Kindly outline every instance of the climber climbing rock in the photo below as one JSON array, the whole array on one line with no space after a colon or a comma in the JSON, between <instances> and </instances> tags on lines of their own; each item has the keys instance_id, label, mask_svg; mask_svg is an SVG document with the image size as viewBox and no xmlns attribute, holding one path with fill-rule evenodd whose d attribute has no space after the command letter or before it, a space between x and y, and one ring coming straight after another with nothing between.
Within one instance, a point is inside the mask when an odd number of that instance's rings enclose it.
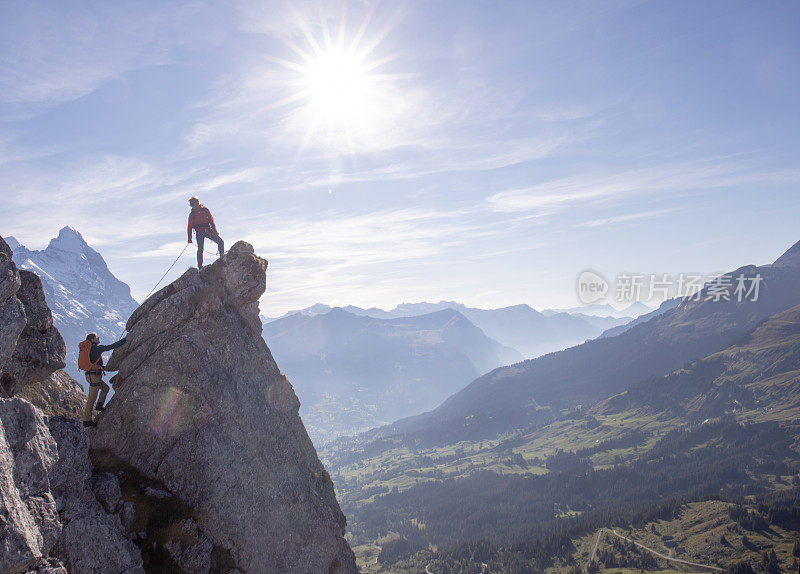
<instances>
[{"instance_id":1,"label":"climber climbing rock","mask_svg":"<svg viewBox=\"0 0 800 574\"><path fill-rule=\"evenodd\" d=\"M78 368L84 371L89 388L87 400L83 413L83 426L88 427L93 427L97 425L92 416L92 409L99 411L105 410L104 404L110 388L108 384L103 381L103 375L105 371L102 353L116 348L128 341L125 337L110 345L101 345L98 335L91 332L79 345Z\"/></svg>"},{"instance_id":2,"label":"climber climbing rock","mask_svg":"<svg viewBox=\"0 0 800 574\"><path fill-rule=\"evenodd\" d=\"M192 230L194 230L197 241L197 256L198 268L203 268L203 253L204 242L206 238L217 243L220 259L224 254L224 241L218 234L214 220L208 208L202 205L197 197L193 197L188 200L191 208L188 220L188 243L192 243Z\"/></svg>"}]
</instances>

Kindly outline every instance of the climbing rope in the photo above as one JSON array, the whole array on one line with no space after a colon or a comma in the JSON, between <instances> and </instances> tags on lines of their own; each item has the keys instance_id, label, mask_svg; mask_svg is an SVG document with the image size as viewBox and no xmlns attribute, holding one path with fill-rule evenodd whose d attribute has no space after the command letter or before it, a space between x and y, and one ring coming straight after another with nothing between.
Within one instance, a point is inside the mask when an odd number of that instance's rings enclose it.
<instances>
[{"instance_id":1,"label":"climbing rope","mask_svg":"<svg viewBox=\"0 0 800 574\"><path fill-rule=\"evenodd\" d=\"M143 300L143 302L149 298L171 270L184 254L186 250L191 244L187 243L176 259L173 262L151 290L148 294ZM118 341L127 329L123 328L119 335L114 339ZM203 248L204 253L211 255L219 255L218 252L210 252ZM228 251L224 251L223 256L228 253Z\"/></svg>"},{"instance_id":2,"label":"climbing rope","mask_svg":"<svg viewBox=\"0 0 800 574\"><path fill-rule=\"evenodd\" d=\"M205 254L212 255L218 255L218 252L211 252L207 251L204 247L203 251ZM223 254L223 256L228 253L228 251L224 251Z\"/></svg>"},{"instance_id":3,"label":"climbing rope","mask_svg":"<svg viewBox=\"0 0 800 574\"><path fill-rule=\"evenodd\" d=\"M187 243L176 259L172 263L148 294L143 300L143 302L147 300L153 293L167 275L183 255L190 244ZM127 328L123 328L123 329L117 337L115 337L115 340L119 340L125 332Z\"/></svg>"},{"instance_id":4,"label":"climbing rope","mask_svg":"<svg viewBox=\"0 0 800 574\"><path fill-rule=\"evenodd\" d=\"M173 262L155 285L144 299L145 302L153 293L158 286L160 284L170 271L183 255L190 244L187 243L176 259Z\"/></svg>"}]
</instances>

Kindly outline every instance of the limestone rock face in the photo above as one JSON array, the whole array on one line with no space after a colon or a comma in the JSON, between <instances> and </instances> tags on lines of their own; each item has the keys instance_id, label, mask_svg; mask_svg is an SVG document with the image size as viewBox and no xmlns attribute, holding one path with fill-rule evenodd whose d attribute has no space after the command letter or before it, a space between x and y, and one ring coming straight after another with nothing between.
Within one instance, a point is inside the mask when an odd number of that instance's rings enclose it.
<instances>
[{"instance_id":1,"label":"limestone rock face","mask_svg":"<svg viewBox=\"0 0 800 574\"><path fill-rule=\"evenodd\" d=\"M60 334L53 324L52 314L47 304L41 279L32 272L18 270L12 260L12 252L7 243L0 236L0 396L20 396L43 410L45 414L61 414L77 416L85 397L79 384L59 369L64 366L65 346Z\"/></svg>"},{"instance_id":2,"label":"limestone rock face","mask_svg":"<svg viewBox=\"0 0 800 574\"><path fill-rule=\"evenodd\" d=\"M23 572L45 558L61 533L61 525L56 509L56 504L50 492L48 474L57 461L57 449L55 441L49 433L42 413L22 399L0 399L0 572Z\"/></svg>"},{"instance_id":3,"label":"limestone rock face","mask_svg":"<svg viewBox=\"0 0 800 574\"><path fill-rule=\"evenodd\" d=\"M46 303L42 282L36 274L28 271L18 271L12 261L8 246L4 240L0 248L0 370L0 381L4 396L12 396L26 384L42 380L57 370L64 367L65 345L60 333L53 326L52 315Z\"/></svg>"},{"instance_id":4,"label":"limestone rock face","mask_svg":"<svg viewBox=\"0 0 800 574\"><path fill-rule=\"evenodd\" d=\"M34 273L27 271L19 271L21 285L17 295L25 310L26 324L18 339L16 347L11 357L5 364L2 375L3 386L9 395L13 395L18 389L31 382L39 381L65 366L64 357L66 351L64 341L57 329L53 327L51 313L45 301L41 280Z\"/></svg>"},{"instance_id":5,"label":"limestone rock face","mask_svg":"<svg viewBox=\"0 0 800 574\"><path fill-rule=\"evenodd\" d=\"M0 399L0 527L0 572L4 574L22 572L57 573L69 571L76 573L101 572L143 573L141 554L138 548L126 538L120 519L121 497L119 485L113 475L92 475L92 467L88 457L88 435L79 421L60 417L45 418L39 410L23 399L16 397L12 399Z\"/></svg>"},{"instance_id":6,"label":"limestone rock face","mask_svg":"<svg viewBox=\"0 0 800 574\"><path fill-rule=\"evenodd\" d=\"M210 545L230 555L234 567L247 572L297 572L310 573L357 572L354 556L344 537L345 518L338 505L331 482L298 415L299 402L288 380L281 374L262 336L257 300L265 290L267 262L255 255L251 245L238 241L223 260L201 270L192 269L144 302L128 321L129 342L113 352L108 368L120 371L112 380L116 393L100 418L92 440L94 452L109 452L148 477L159 481L190 508L194 521L179 525L193 542L186 548L167 548L176 563L206 566Z\"/></svg>"},{"instance_id":7,"label":"limestone rock face","mask_svg":"<svg viewBox=\"0 0 800 574\"><path fill-rule=\"evenodd\" d=\"M139 549L126 538L119 515L115 513L120 510L120 489L113 475L92 476L92 466L88 456L89 446L88 436L79 421L62 417L50 417L49 429L58 446L58 459L50 474L51 488L59 511L65 520L63 531L51 555L61 559L71 572L144 572Z\"/></svg>"},{"instance_id":8,"label":"limestone rock face","mask_svg":"<svg viewBox=\"0 0 800 574\"><path fill-rule=\"evenodd\" d=\"M26 318L23 304L16 296L21 285L21 281L19 273L11 258L11 251L5 241L0 236L0 373L1 375L5 365L16 347L18 339L26 324Z\"/></svg>"}]
</instances>

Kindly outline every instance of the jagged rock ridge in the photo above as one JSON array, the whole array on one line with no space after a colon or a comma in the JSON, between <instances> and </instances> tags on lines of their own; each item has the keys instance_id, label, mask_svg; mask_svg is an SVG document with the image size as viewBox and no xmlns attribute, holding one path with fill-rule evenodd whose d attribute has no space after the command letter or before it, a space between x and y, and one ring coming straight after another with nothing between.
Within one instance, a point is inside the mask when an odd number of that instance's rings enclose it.
<instances>
[{"instance_id":1,"label":"jagged rock ridge","mask_svg":"<svg viewBox=\"0 0 800 574\"><path fill-rule=\"evenodd\" d=\"M61 534L61 527L54 500L49 488L48 474L57 461L57 447L55 441L48 431L41 413L24 400L18 399L0 399L0 495L0 572L22 572L47 555Z\"/></svg>"},{"instance_id":2,"label":"jagged rock ridge","mask_svg":"<svg viewBox=\"0 0 800 574\"><path fill-rule=\"evenodd\" d=\"M0 573L34 572L45 574L66 574L67 568L72 572L143 572L139 549L126 540L117 512L101 505L92 481L92 471L88 456L88 436L78 421L56 417L47 421L41 410L19 397L0 399L0 551ZM64 366L64 343L52 320L40 279L31 272L18 270L13 263L11 250L6 242L0 237L0 367L3 395L24 394L33 387L48 389L54 384L63 388L51 394L36 394L41 401L56 400L52 410L74 408L77 399L65 373L56 370ZM117 482L115 477L106 477L104 491Z\"/></svg>"},{"instance_id":3,"label":"jagged rock ridge","mask_svg":"<svg viewBox=\"0 0 800 574\"><path fill-rule=\"evenodd\" d=\"M41 278L48 303L53 315L53 323L66 341L66 371L81 383L84 379L77 369L77 345L90 332L97 332L103 342L110 342L120 335L125 321L139 304L131 297L130 287L112 274L101 255L89 246L77 230L65 226L44 250L30 250L11 237L7 239L14 252L14 261L19 269L34 272Z\"/></svg>"},{"instance_id":4,"label":"jagged rock ridge","mask_svg":"<svg viewBox=\"0 0 800 574\"><path fill-rule=\"evenodd\" d=\"M208 564L213 547L227 554L239 570L254 572L357 572L354 556L344 537L345 518L338 505L331 482L298 415L299 403L289 382L283 377L261 335L257 301L266 288L266 261L256 256L251 245L238 241L224 259L202 270L192 269L144 302L128 320L130 343L115 350L108 367L119 371L112 381L117 393L102 415L93 439L95 453L113 456L159 482L190 507L197 524L175 524L209 540L210 544L192 546L192 562Z\"/></svg>"},{"instance_id":5,"label":"jagged rock ridge","mask_svg":"<svg viewBox=\"0 0 800 574\"><path fill-rule=\"evenodd\" d=\"M64 367L65 344L59 332L53 325L51 312L47 305L41 281L37 275L31 272L17 269L12 260L12 253L7 243L0 237L0 396L13 396L16 390L31 382L42 380L57 370Z\"/></svg>"}]
</instances>

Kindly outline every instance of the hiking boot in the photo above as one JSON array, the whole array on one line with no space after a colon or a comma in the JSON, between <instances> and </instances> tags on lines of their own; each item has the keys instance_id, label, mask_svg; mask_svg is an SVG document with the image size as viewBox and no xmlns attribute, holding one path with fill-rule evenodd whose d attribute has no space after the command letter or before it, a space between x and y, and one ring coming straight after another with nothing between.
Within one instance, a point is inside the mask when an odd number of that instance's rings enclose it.
<instances>
[{"instance_id":1,"label":"hiking boot","mask_svg":"<svg viewBox=\"0 0 800 574\"><path fill-rule=\"evenodd\" d=\"M104 405L96 405L95 408L96 411L100 411L101 412L105 410L105 409Z\"/></svg>"},{"instance_id":2,"label":"hiking boot","mask_svg":"<svg viewBox=\"0 0 800 574\"><path fill-rule=\"evenodd\" d=\"M95 427L97 426L97 422L95 421L83 421L83 426L88 428L91 427Z\"/></svg>"}]
</instances>

